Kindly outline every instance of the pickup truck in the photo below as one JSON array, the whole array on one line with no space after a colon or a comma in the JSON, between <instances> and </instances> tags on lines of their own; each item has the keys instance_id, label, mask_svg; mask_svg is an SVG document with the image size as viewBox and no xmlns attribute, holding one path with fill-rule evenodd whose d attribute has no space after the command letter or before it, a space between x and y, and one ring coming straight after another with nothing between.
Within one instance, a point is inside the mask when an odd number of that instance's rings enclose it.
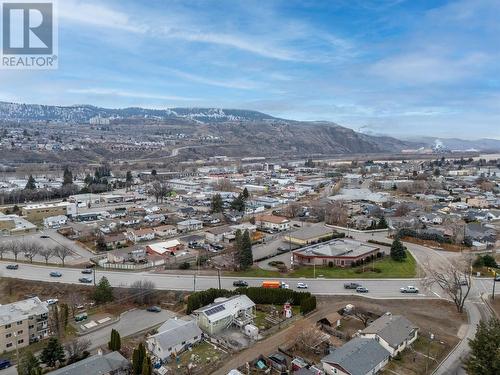
<instances>
[{"instance_id":1,"label":"pickup truck","mask_svg":"<svg viewBox=\"0 0 500 375\"><path fill-rule=\"evenodd\" d=\"M400 292L403 293L419 293L419 289L413 286L407 286L405 287L400 288Z\"/></svg>"},{"instance_id":2,"label":"pickup truck","mask_svg":"<svg viewBox=\"0 0 500 375\"><path fill-rule=\"evenodd\" d=\"M351 282L347 283L344 283L344 288L347 289L355 289L361 286L359 283Z\"/></svg>"}]
</instances>

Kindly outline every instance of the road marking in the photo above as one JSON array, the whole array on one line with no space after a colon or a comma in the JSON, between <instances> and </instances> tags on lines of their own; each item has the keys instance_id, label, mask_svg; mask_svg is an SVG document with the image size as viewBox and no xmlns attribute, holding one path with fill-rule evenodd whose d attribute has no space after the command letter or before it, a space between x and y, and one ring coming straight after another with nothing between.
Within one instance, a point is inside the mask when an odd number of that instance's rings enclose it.
<instances>
[{"instance_id":1,"label":"road marking","mask_svg":"<svg viewBox=\"0 0 500 375\"><path fill-rule=\"evenodd\" d=\"M434 291L431 292L439 298L441 298L441 296L437 293Z\"/></svg>"}]
</instances>

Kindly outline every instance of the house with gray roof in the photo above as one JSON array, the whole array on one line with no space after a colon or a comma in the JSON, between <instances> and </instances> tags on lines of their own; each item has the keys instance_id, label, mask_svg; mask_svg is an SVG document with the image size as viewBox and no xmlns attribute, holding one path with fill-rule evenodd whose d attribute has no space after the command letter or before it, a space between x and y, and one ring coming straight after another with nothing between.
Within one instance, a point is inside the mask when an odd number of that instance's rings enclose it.
<instances>
[{"instance_id":1,"label":"house with gray roof","mask_svg":"<svg viewBox=\"0 0 500 375\"><path fill-rule=\"evenodd\" d=\"M411 322L403 316L386 313L360 332L360 336L366 338L371 338L377 340L386 350L390 352L392 358L395 356L406 348L418 338L418 328Z\"/></svg>"},{"instance_id":2,"label":"house with gray roof","mask_svg":"<svg viewBox=\"0 0 500 375\"><path fill-rule=\"evenodd\" d=\"M373 375L379 372L388 362L391 354L375 340L361 337L356 337L321 359L324 371L330 375Z\"/></svg>"},{"instance_id":3,"label":"house with gray roof","mask_svg":"<svg viewBox=\"0 0 500 375\"><path fill-rule=\"evenodd\" d=\"M171 318L164 323L158 328L158 333L151 336L146 340L146 346L150 354L155 358L164 361L169 358L172 353L178 354L198 342L202 339L203 333L194 320L184 320L175 318Z\"/></svg>"},{"instance_id":4,"label":"house with gray roof","mask_svg":"<svg viewBox=\"0 0 500 375\"><path fill-rule=\"evenodd\" d=\"M118 352L115 351L107 354L98 354L87 358L54 371L49 372L50 375L80 375L84 374L101 375L125 375L129 374L130 362Z\"/></svg>"}]
</instances>

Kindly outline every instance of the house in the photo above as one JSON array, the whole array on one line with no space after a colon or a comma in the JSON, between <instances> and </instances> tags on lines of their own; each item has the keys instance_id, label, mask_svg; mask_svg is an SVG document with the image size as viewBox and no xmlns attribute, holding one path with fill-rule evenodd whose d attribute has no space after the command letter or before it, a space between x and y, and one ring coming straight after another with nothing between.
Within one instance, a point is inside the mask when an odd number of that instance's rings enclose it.
<instances>
[{"instance_id":1,"label":"house","mask_svg":"<svg viewBox=\"0 0 500 375\"><path fill-rule=\"evenodd\" d=\"M200 341L203 337L203 333L194 320L185 320L174 318L168 320L159 327L156 334L149 337L146 341L146 345L148 350L152 356L162 361L169 359L172 354L176 355Z\"/></svg>"},{"instance_id":2,"label":"house","mask_svg":"<svg viewBox=\"0 0 500 375\"><path fill-rule=\"evenodd\" d=\"M177 239L173 239L168 241L149 244L146 246L146 250L149 254L156 255L170 255L170 254L174 255L175 253L183 248L183 246Z\"/></svg>"},{"instance_id":3,"label":"house","mask_svg":"<svg viewBox=\"0 0 500 375\"><path fill-rule=\"evenodd\" d=\"M114 351L106 354L97 354L48 373L51 375L79 375L84 374L115 375L129 375L130 365L129 361L118 352Z\"/></svg>"},{"instance_id":4,"label":"house","mask_svg":"<svg viewBox=\"0 0 500 375\"><path fill-rule=\"evenodd\" d=\"M360 332L361 337L376 339L391 355L391 357L395 357L399 353L404 350L418 338L418 328L416 326L403 316L386 313Z\"/></svg>"},{"instance_id":5,"label":"house","mask_svg":"<svg viewBox=\"0 0 500 375\"><path fill-rule=\"evenodd\" d=\"M107 247L110 248L114 248L121 247L126 245L128 241L128 239L126 235L122 233L118 233L114 234L104 235L104 241Z\"/></svg>"},{"instance_id":6,"label":"house","mask_svg":"<svg viewBox=\"0 0 500 375\"><path fill-rule=\"evenodd\" d=\"M127 232L127 236L129 240L135 243L143 241L147 241L152 240L155 238L155 233L153 229L149 228L144 228L135 230L130 230Z\"/></svg>"},{"instance_id":7,"label":"house","mask_svg":"<svg viewBox=\"0 0 500 375\"><path fill-rule=\"evenodd\" d=\"M31 343L42 339L48 337L49 333L48 322L48 315L49 311L46 302L42 302L38 297L35 297L3 305L0 305L0 353L2 353L22 348L27 346Z\"/></svg>"},{"instance_id":8,"label":"house","mask_svg":"<svg viewBox=\"0 0 500 375\"><path fill-rule=\"evenodd\" d=\"M372 375L378 373L388 362L390 357L390 353L374 339L369 339L360 337L356 337L340 347L335 349L328 355L321 359L324 371L329 375Z\"/></svg>"},{"instance_id":9,"label":"house","mask_svg":"<svg viewBox=\"0 0 500 375\"><path fill-rule=\"evenodd\" d=\"M153 228L154 231L157 237L168 237L175 236L177 233L177 229L175 226L171 225L163 225Z\"/></svg>"},{"instance_id":10,"label":"house","mask_svg":"<svg viewBox=\"0 0 500 375\"><path fill-rule=\"evenodd\" d=\"M197 230L201 230L203 227L203 222L199 220L194 219L191 219L183 221L177 223L177 230L180 232L185 232Z\"/></svg>"},{"instance_id":11,"label":"house","mask_svg":"<svg viewBox=\"0 0 500 375\"><path fill-rule=\"evenodd\" d=\"M322 224L317 224L310 226L306 226L298 230L294 231L285 237L287 241L288 241L294 244L302 246L318 242L332 237L335 232L333 229L326 226Z\"/></svg>"},{"instance_id":12,"label":"house","mask_svg":"<svg viewBox=\"0 0 500 375\"><path fill-rule=\"evenodd\" d=\"M261 228L273 230L278 231L284 231L290 229L290 222L287 218L274 215L262 215L256 217L256 225Z\"/></svg>"},{"instance_id":13,"label":"house","mask_svg":"<svg viewBox=\"0 0 500 375\"><path fill-rule=\"evenodd\" d=\"M233 231L230 227L224 226L220 227L217 227L211 228L205 231L205 237L208 243L218 243L222 242L226 239L233 239L234 237Z\"/></svg>"},{"instance_id":14,"label":"house","mask_svg":"<svg viewBox=\"0 0 500 375\"><path fill-rule=\"evenodd\" d=\"M342 239L336 239L298 249L292 252L293 262L303 265L315 265L326 266L332 264L338 267L349 267L354 263L362 260L369 261L376 257L380 250L380 248L357 241L344 238Z\"/></svg>"},{"instance_id":15,"label":"house","mask_svg":"<svg viewBox=\"0 0 500 375\"><path fill-rule=\"evenodd\" d=\"M66 225L68 219L66 215L56 215L58 216L53 216L47 217L43 219L43 223L45 228L51 228L56 229L61 227L62 226Z\"/></svg>"},{"instance_id":16,"label":"house","mask_svg":"<svg viewBox=\"0 0 500 375\"><path fill-rule=\"evenodd\" d=\"M233 325L241 328L248 324L251 324L255 315L255 303L249 299L246 295L236 295L228 298L217 298L214 303L194 311L197 318L197 323L200 328L209 334L216 334Z\"/></svg>"},{"instance_id":17,"label":"house","mask_svg":"<svg viewBox=\"0 0 500 375\"><path fill-rule=\"evenodd\" d=\"M443 223L443 218L440 216L436 214L431 214L433 213L429 214L426 214L419 217L419 219L422 223L427 224L434 224L438 225Z\"/></svg>"}]
</instances>

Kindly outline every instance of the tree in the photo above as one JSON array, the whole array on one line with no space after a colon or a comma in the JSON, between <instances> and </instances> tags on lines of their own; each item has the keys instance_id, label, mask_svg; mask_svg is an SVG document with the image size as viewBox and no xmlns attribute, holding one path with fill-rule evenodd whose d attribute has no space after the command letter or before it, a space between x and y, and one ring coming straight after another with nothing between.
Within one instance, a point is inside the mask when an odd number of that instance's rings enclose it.
<instances>
[{"instance_id":1,"label":"tree","mask_svg":"<svg viewBox=\"0 0 500 375\"><path fill-rule=\"evenodd\" d=\"M253 265L253 261L252 246L250 235L248 230L245 230L241 238L241 244L239 250L240 255L239 256L240 267L243 269L247 269L247 268L252 266Z\"/></svg>"},{"instance_id":2,"label":"tree","mask_svg":"<svg viewBox=\"0 0 500 375\"><path fill-rule=\"evenodd\" d=\"M241 212L245 211L245 199L244 199L242 194L241 193L236 197L234 198L230 205L231 208L237 211Z\"/></svg>"},{"instance_id":3,"label":"tree","mask_svg":"<svg viewBox=\"0 0 500 375\"><path fill-rule=\"evenodd\" d=\"M151 177L152 175L155 179L157 175L157 170L156 169L152 169L151 173Z\"/></svg>"},{"instance_id":4,"label":"tree","mask_svg":"<svg viewBox=\"0 0 500 375\"><path fill-rule=\"evenodd\" d=\"M347 224L348 218L348 213L347 209L342 202L335 201L327 205L325 209L325 220L326 224L344 226Z\"/></svg>"},{"instance_id":5,"label":"tree","mask_svg":"<svg viewBox=\"0 0 500 375\"><path fill-rule=\"evenodd\" d=\"M162 203L165 197L165 196L169 194L171 190L167 185L158 181L154 181L148 190L148 194L154 196L157 204L160 200Z\"/></svg>"},{"instance_id":6,"label":"tree","mask_svg":"<svg viewBox=\"0 0 500 375\"><path fill-rule=\"evenodd\" d=\"M3 260L3 256L5 252L6 253L9 252L9 248L7 244L3 243L0 243L0 260Z\"/></svg>"},{"instance_id":7,"label":"tree","mask_svg":"<svg viewBox=\"0 0 500 375\"><path fill-rule=\"evenodd\" d=\"M247 188L245 187L242 192L242 195L245 200L247 200L249 197L249 193Z\"/></svg>"},{"instance_id":8,"label":"tree","mask_svg":"<svg viewBox=\"0 0 500 375\"><path fill-rule=\"evenodd\" d=\"M427 288L431 288L434 284L438 284L442 289L455 304L458 312L462 313L465 302L471 290L471 259L463 257L462 258L450 260L449 262L444 262L441 264L428 265L428 277L425 279L424 284Z\"/></svg>"},{"instance_id":9,"label":"tree","mask_svg":"<svg viewBox=\"0 0 500 375\"><path fill-rule=\"evenodd\" d=\"M384 216L382 216L377 225L377 229L384 229L388 228L388 225L386 220Z\"/></svg>"},{"instance_id":10,"label":"tree","mask_svg":"<svg viewBox=\"0 0 500 375\"><path fill-rule=\"evenodd\" d=\"M108 348L112 351L117 351L121 349L121 339L120 335L118 331L114 329L112 329L111 333L110 340L108 343Z\"/></svg>"},{"instance_id":11,"label":"tree","mask_svg":"<svg viewBox=\"0 0 500 375\"><path fill-rule=\"evenodd\" d=\"M54 337L50 338L46 347L42 351L40 358L41 362L46 364L49 367L55 367L58 362L61 363L64 361L65 357L64 349L57 338Z\"/></svg>"},{"instance_id":12,"label":"tree","mask_svg":"<svg viewBox=\"0 0 500 375\"><path fill-rule=\"evenodd\" d=\"M106 277L102 277L96 287L94 291L93 297L95 301L99 304L113 301L113 291L111 286L107 278Z\"/></svg>"},{"instance_id":13,"label":"tree","mask_svg":"<svg viewBox=\"0 0 500 375\"><path fill-rule=\"evenodd\" d=\"M496 375L500 373L500 321L496 318L492 318L488 321L481 320L478 326L474 339L470 340L469 344L471 351L465 363L465 368L468 375Z\"/></svg>"},{"instance_id":14,"label":"tree","mask_svg":"<svg viewBox=\"0 0 500 375\"><path fill-rule=\"evenodd\" d=\"M50 258L54 255L54 253L53 249L49 248L41 248L39 251L39 255L45 259L46 265L48 265L48 262Z\"/></svg>"},{"instance_id":15,"label":"tree","mask_svg":"<svg viewBox=\"0 0 500 375\"><path fill-rule=\"evenodd\" d=\"M131 298L133 298L134 303L144 305L144 304L148 305L154 303L157 296L155 289L155 285L152 281L146 280L138 280L131 284L129 289L129 293Z\"/></svg>"},{"instance_id":16,"label":"tree","mask_svg":"<svg viewBox=\"0 0 500 375\"><path fill-rule=\"evenodd\" d=\"M100 235L98 235L96 241L96 251L103 252L107 251L108 249L104 236Z\"/></svg>"},{"instance_id":17,"label":"tree","mask_svg":"<svg viewBox=\"0 0 500 375\"><path fill-rule=\"evenodd\" d=\"M141 342L136 349L134 349L132 357L132 366L133 374L138 375L140 375L142 371L143 366L145 357L146 357L146 351L143 343Z\"/></svg>"},{"instance_id":18,"label":"tree","mask_svg":"<svg viewBox=\"0 0 500 375\"><path fill-rule=\"evenodd\" d=\"M40 366L40 363L37 357L30 351L25 351L21 356L17 368L17 373L20 375L42 375L42 370Z\"/></svg>"},{"instance_id":19,"label":"tree","mask_svg":"<svg viewBox=\"0 0 500 375\"><path fill-rule=\"evenodd\" d=\"M218 213L223 212L223 201L221 195L217 193L218 194L216 194L212 196L211 205L211 212L214 213Z\"/></svg>"},{"instance_id":20,"label":"tree","mask_svg":"<svg viewBox=\"0 0 500 375\"><path fill-rule=\"evenodd\" d=\"M67 165L64 169L63 176L63 186L73 184L73 175L68 166Z\"/></svg>"},{"instance_id":21,"label":"tree","mask_svg":"<svg viewBox=\"0 0 500 375\"><path fill-rule=\"evenodd\" d=\"M131 171L127 171L126 174L126 191L128 191L130 187L131 186L133 181L133 177Z\"/></svg>"},{"instance_id":22,"label":"tree","mask_svg":"<svg viewBox=\"0 0 500 375\"><path fill-rule=\"evenodd\" d=\"M390 253L391 258L396 261L401 262L405 260L406 256L406 249L405 247L400 240L399 237L396 237L393 242L391 246Z\"/></svg>"},{"instance_id":23,"label":"tree","mask_svg":"<svg viewBox=\"0 0 500 375\"><path fill-rule=\"evenodd\" d=\"M151 375L152 373L152 365L151 358L147 355L146 355L143 360L142 369L141 375Z\"/></svg>"},{"instance_id":24,"label":"tree","mask_svg":"<svg viewBox=\"0 0 500 375\"><path fill-rule=\"evenodd\" d=\"M33 263L33 258L40 253L41 247L39 244L32 242L34 243L31 243L25 244L24 249L24 254L26 258L30 260L30 263Z\"/></svg>"},{"instance_id":25,"label":"tree","mask_svg":"<svg viewBox=\"0 0 500 375\"><path fill-rule=\"evenodd\" d=\"M36 188L36 182L32 175L30 175L26 184L25 189L26 190L35 190Z\"/></svg>"},{"instance_id":26,"label":"tree","mask_svg":"<svg viewBox=\"0 0 500 375\"><path fill-rule=\"evenodd\" d=\"M65 351L67 352L68 358L67 364L70 364L82 359L85 358L85 353L88 353L87 349L88 350L91 344L90 340L83 338L78 338L69 342L64 345Z\"/></svg>"},{"instance_id":27,"label":"tree","mask_svg":"<svg viewBox=\"0 0 500 375\"><path fill-rule=\"evenodd\" d=\"M364 327L367 327L369 323L373 318L373 314L369 311L368 310L363 308L363 307L356 306L350 311L350 315L352 315L358 319L363 323Z\"/></svg>"},{"instance_id":28,"label":"tree","mask_svg":"<svg viewBox=\"0 0 500 375\"><path fill-rule=\"evenodd\" d=\"M59 258L61 260L63 268L65 265L65 259L72 253L70 249L61 245L62 246L56 246L53 251L55 256Z\"/></svg>"},{"instance_id":29,"label":"tree","mask_svg":"<svg viewBox=\"0 0 500 375\"><path fill-rule=\"evenodd\" d=\"M16 262L18 258L18 254L22 252L22 248L21 244L17 241L13 241L9 243L9 248L11 253L13 253L15 260Z\"/></svg>"}]
</instances>

